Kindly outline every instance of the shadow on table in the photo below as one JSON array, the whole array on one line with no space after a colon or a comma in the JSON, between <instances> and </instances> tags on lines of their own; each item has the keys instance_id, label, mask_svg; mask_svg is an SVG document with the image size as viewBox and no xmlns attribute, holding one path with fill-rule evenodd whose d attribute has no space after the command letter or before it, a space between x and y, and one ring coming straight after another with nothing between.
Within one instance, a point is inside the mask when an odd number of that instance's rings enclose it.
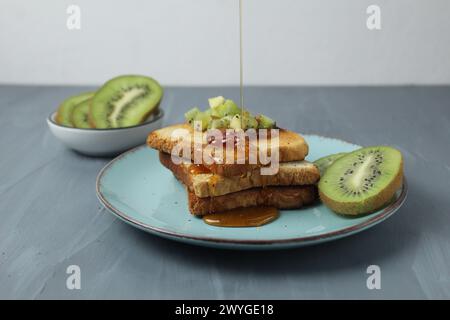
<instances>
[{"instance_id":1,"label":"shadow on table","mask_svg":"<svg viewBox=\"0 0 450 320\"><path fill-rule=\"evenodd\" d=\"M343 239L312 246L283 250L243 251L210 248L190 245L161 238L141 232L137 235L138 241L146 242L147 249L151 251L157 251L162 257L180 265L189 265L193 268L203 269L212 266L223 272L244 273L256 271L261 275L269 275L288 273L315 273L343 269L350 269L360 265L380 264L389 259L398 259L409 250L416 250L419 239L420 233L427 230L436 230L437 220L432 218L439 212L426 211L428 218L424 219L423 214L431 200L426 190L415 190L411 188L409 198L401 209L388 220L370 229Z\"/></svg>"}]
</instances>

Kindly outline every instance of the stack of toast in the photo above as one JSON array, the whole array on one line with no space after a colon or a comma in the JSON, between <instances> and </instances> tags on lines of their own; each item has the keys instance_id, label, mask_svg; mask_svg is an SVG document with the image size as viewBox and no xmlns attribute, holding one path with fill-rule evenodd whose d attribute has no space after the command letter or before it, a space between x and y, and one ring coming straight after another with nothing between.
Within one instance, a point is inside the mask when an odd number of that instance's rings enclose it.
<instances>
[{"instance_id":1,"label":"stack of toast","mask_svg":"<svg viewBox=\"0 0 450 320\"><path fill-rule=\"evenodd\" d=\"M173 138L174 130L183 129L189 134L194 135L194 129L188 124L179 124L156 130L149 134L147 141L148 146L158 150L161 164L171 171L174 175L186 188L188 195L188 203L191 214L199 216L241 208L268 206L283 209L299 208L314 202L317 198L316 184L320 178L320 172L315 165L305 160L308 153L308 144L302 136L289 130L279 129L279 167L275 174L269 175L261 174L262 163L250 163L247 152L245 161L239 163L225 163L221 161L216 161L210 164L197 164L185 161L173 161L172 150L179 141ZM266 142L270 145L270 137L266 137ZM257 144L262 144L260 138ZM208 143L204 142L204 148Z\"/></svg>"}]
</instances>

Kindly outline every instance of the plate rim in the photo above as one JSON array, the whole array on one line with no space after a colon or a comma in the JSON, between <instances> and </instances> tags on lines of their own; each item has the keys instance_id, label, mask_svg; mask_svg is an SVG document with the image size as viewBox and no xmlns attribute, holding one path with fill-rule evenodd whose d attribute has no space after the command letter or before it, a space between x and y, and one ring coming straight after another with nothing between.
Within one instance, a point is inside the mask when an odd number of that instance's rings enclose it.
<instances>
[{"instance_id":1,"label":"plate rim","mask_svg":"<svg viewBox=\"0 0 450 320\"><path fill-rule=\"evenodd\" d=\"M373 226L389 217L399 209L406 199L408 191L408 186L405 175L403 181L401 192L397 199L371 218L360 223L338 230L317 235L302 237L269 240L237 239L222 238L195 236L181 233L150 225L131 217L113 206L106 198L100 190L101 182L103 177L114 164L129 155L147 147L148 145L144 144L133 148L121 154L110 161L101 169L96 178L96 195L102 205L115 215L126 222L140 229L164 236L174 238L179 238L197 241L211 242L220 244L261 245L294 244L305 244L320 241L332 240L347 235L351 235L359 231L362 231L368 227ZM303 136L314 136L323 139L327 139L336 140L359 147L361 146L339 139L313 134Z\"/></svg>"}]
</instances>

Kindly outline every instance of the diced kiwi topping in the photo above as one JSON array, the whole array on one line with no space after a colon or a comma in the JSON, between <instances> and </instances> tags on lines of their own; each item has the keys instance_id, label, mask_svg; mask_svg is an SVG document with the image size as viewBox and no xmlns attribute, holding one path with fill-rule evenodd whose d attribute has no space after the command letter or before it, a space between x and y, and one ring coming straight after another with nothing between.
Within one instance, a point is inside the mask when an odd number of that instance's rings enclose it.
<instances>
[{"instance_id":1,"label":"diced kiwi topping","mask_svg":"<svg viewBox=\"0 0 450 320\"><path fill-rule=\"evenodd\" d=\"M196 129L204 131L208 129L241 129L245 130L250 129L270 129L276 127L275 121L264 115L253 116L251 113L246 110L244 112L239 108L235 102L221 96L208 99L209 104L209 108L202 112L197 106L191 109L185 113L185 120L194 127L198 126Z\"/></svg>"},{"instance_id":2,"label":"diced kiwi topping","mask_svg":"<svg viewBox=\"0 0 450 320\"><path fill-rule=\"evenodd\" d=\"M241 116L239 114L235 114L237 115L234 115L229 125L229 128L234 129L242 129L242 124L243 124L241 120Z\"/></svg>"},{"instance_id":3,"label":"diced kiwi topping","mask_svg":"<svg viewBox=\"0 0 450 320\"><path fill-rule=\"evenodd\" d=\"M187 121L187 122L192 123L195 118L197 114L201 112L198 107L194 107L185 113L185 117Z\"/></svg>"},{"instance_id":4,"label":"diced kiwi topping","mask_svg":"<svg viewBox=\"0 0 450 320\"><path fill-rule=\"evenodd\" d=\"M212 119L210 115L206 112L200 112L198 113L197 113L194 119L194 125L198 124L201 126L198 128L194 128L203 131L207 129Z\"/></svg>"}]
</instances>

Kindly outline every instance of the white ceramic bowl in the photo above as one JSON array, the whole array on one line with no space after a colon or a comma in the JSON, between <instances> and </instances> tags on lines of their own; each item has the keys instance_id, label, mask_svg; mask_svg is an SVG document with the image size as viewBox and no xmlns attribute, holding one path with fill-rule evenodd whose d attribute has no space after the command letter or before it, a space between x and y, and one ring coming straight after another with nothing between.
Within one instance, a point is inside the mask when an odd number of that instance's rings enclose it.
<instances>
[{"instance_id":1,"label":"white ceramic bowl","mask_svg":"<svg viewBox=\"0 0 450 320\"><path fill-rule=\"evenodd\" d=\"M54 136L70 148L87 155L94 156L110 156L115 155L138 145L145 143L147 135L152 131L161 128L164 112L160 109L157 114L149 117L146 122L139 125L125 128L101 129L81 129L68 127L57 124L55 120L56 112L51 114L47 119L48 125Z\"/></svg>"}]
</instances>

